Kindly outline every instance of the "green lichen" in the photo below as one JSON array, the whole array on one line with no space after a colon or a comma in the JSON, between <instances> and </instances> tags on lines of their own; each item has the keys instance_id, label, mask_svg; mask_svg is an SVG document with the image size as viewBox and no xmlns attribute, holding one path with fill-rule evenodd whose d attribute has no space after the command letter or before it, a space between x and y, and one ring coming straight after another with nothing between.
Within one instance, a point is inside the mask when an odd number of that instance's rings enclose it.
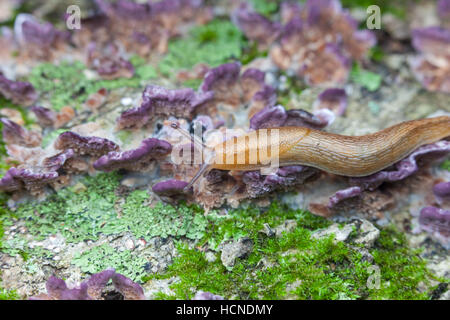
<instances>
[{"instance_id":1,"label":"green lichen","mask_svg":"<svg viewBox=\"0 0 450 320\"><path fill-rule=\"evenodd\" d=\"M245 41L241 32L229 21L214 20L205 25L194 27L190 32L188 37L174 40L169 43L169 51L159 65L159 69L162 74L169 76L179 70L185 69L189 70L194 66L200 63L204 63L212 67L228 62L233 58L238 59L241 55Z\"/></svg>"},{"instance_id":2,"label":"green lichen","mask_svg":"<svg viewBox=\"0 0 450 320\"><path fill-rule=\"evenodd\" d=\"M67 62L59 65L54 65L50 63L43 63L33 68L28 80L43 96L47 95L53 108L58 111L65 106L77 106L86 99L87 95L86 88L88 85L88 80L84 74L85 66L80 62L77 61L71 64Z\"/></svg>"},{"instance_id":3,"label":"green lichen","mask_svg":"<svg viewBox=\"0 0 450 320\"><path fill-rule=\"evenodd\" d=\"M14 212L10 212L0 217L0 222L6 226L11 226L19 220L23 221L29 232L37 240L42 240L50 235L61 234L69 244L89 240L98 241L100 234L109 235L130 232L137 238L142 238L148 240L156 236L166 237L171 236L178 238L199 239L204 236L208 222L199 206L189 206L182 204L176 207L158 202L154 207L150 207L147 202L149 197L146 191L136 190L127 196L124 203L120 205L115 192L119 184L119 175L102 173L94 177L88 177L72 187L63 188L40 203L32 202L22 204ZM27 245L28 241L20 235L3 242L3 251L11 255L36 253L35 249L31 250Z\"/></svg>"},{"instance_id":4,"label":"green lichen","mask_svg":"<svg viewBox=\"0 0 450 320\"><path fill-rule=\"evenodd\" d=\"M49 100L53 109L58 111L65 106L70 106L74 108L79 108L89 95L103 88L110 90L126 87L135 88L141 87L141 82L157 77L155 69L144 61L134 57L131 61L134 65L136 72L135 76L131 78L122 78L111 80L107 80L89 79L86 75L86 67L83 63L76 61L72 63L64 62L58 65L49 63L43 63L33 68L28 80L41 94L45 98Z\"/></svg>"},{"instance_id":5,"label":"green lichen","mask_svg":"<svg viewBox=\"0 0 450 320\"><path fill-rule=\"evenodd\" d=\"M159 202L153 207L149 207L146 203L148 199L148 195L146 191L136 190L128 196L122 210L121 223L137 238L143 238L147 240L153 237L158 236L165 238L169 236L178 237L184 236L189 239L198 239L203 238L208 222L199 206L192 206L180 205L176 207Z\"/></svg>"},{"instance_id":6,"label":"green lichen","mask_svg":"<svg viewBox=\"0 0 450 320\"><path fill-rule=\"evenodd\" d=\"M207 262L204 252L180 243L177 247L179 254L164 274L154 275L146 278L164 279L178 276L179 281L172 283L173 295L158 293L158 299L189 299L199 290L209 291L229 298L240 299L281 299L285 298L304 299L425 299L430 297L428 292L421 293L418 289L419 283L427 283L430 275L418 253L409 249L400 233L392 229L382 232L381 237L370 252L374 257L374 264L380 267L380 288L369 289L368 280L372 274L371 263L363 259L357 246L352 247L342 242L335 243L332 236L320 239L311 238L312 231L329 226L328 221L301 210L292 210L275 203L266 211L258 213L258 209L237 210L221 218L216 217L202 242L214 245L224 240L246 236L253 240L254 246L252 252L247 259L241 260L231 269L224 268L220 260L220 254L216 253L216 261ZM291 232L285 233L279 238L269 238L260 232L263 223L268 223L274 228L288 218L297 220L297 227Z\"/></svg>"},{"instance_id":7,"label":"green lichen","mask_svg":"<svg viewBox=\"0 0 450 320\"><path fill-rule=\"evenodd\" d=\"M97 246L83 252L77 253L72 261L72 263L80 268L83 272L92 274L95 273L100 272L108 268L114 268L119 273L126 276L135 281L141 279L146 274L145 267L148 261L144 258L132 253L128 250L119 251L107 244L102 244L104 245Z\"/></svg>"},{"instance_id":8,"label":"green lichen","mask_svg":"<svg viewBox=\"0 0 450 320\"><path fill-rule=\"evenodd\" d=\"M97 240L100 233L112 233L118 228L112 223L107 223L116 219L116 214L114 206L116 199L114 192L118 185L118 175L114 174L100 174L95 177L88 177L83 182L87 191L77 191L72 187L62 189L57 193L50 196L43 202L38 203L34 202L26 203L22 205L14 212L14 216L9 220L4 221L4 223L12 224L15 219L23 220L29 232L38 240L44 239L50 235L59 233L63 235L68 242L78 242L88 240Z\"/></svg>"}]
</instances>

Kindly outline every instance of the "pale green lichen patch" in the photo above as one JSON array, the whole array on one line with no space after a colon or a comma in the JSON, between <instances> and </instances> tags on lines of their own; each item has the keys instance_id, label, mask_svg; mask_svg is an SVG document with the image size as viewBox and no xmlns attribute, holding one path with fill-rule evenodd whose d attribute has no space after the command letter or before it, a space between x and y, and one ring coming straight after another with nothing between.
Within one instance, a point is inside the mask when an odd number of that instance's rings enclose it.
<instances>
[{"instance_id":1,"label":"pale green lichen patch","mask_svg":"<svg viewBox=\"0 0 450 320\"><path fill-rule=\"evenodd\" d=\"M114 174L100 174L95 177L86 178L83 183L88 191L76 192L73 187L63 188L57 193L50 196L44 201L39 203L33 202L20 205L13 215L14 219L18 219L24 222L30 234L34 236L36 240L41 240L50 235L59 233L63 235L68 242L76 242L88 240L97 240L100 233L111 233L118 229L107 222L114 220L116 216L114 205L116 198L114 192L118 185L118 175ZM12 224L14 220L10 219L3 222L6 224Z\"/></svg>"},{"instance_id":2,"label":"pale green lichen patch","mask_svg":"<svg viewBox=\"0 0 450 320\"><path fill-rule=\"evenodd\" d=\"M156 78L157 74L154 68L141 59L134 57L130 60L135 68L136 73L134 77L130 78L122 78L111 80L91 79L86 76L86 67L83 63L76 61L72 63L64 62L58 65L49 63L43 63L33 68L28 80L41 94L45 98L49 100L52 108L58 111L65 106L70 106L74 108L79 108L89 95L103 88L110 90L126 87L137 88L143 86L143 81Z\"/></svg>"},{"instance_id":3,"label":"pale green lichen patch","mask_svg":"<svg viewBox=\"0 0 450 320\"><path fill-rule=\"evenodd\" d=\"M203 215L203 211L197 206L190 206L182 205L175 207L159 202L152 208L145 204L149 197L146 191L136 190L129 195L122 209L121 223L137 238L143 238L147 240L153 237L158 236L165 238L169 236L180 237L184 236L189 239L199 239L203 237L208 223L207 218Z\"/></svg>"},{"instance_id":4,"label":"pale green lichen patch","mask_svg":"<svg viewBox=\"0 0 450 320\"><path fill-rule=\"evenodd\" d=\"M103 235L117 235L129 232L136 238L141 238L147 240L157 236L165 238L171 236L176 238L185 237L189 239L199 239L204 237L208 221L203 212L198 206L189 206L182 204L176 207L158 202L154 207L150 207L148 203L149 196L146 191L136 190L130 193L122 204L116 193L119 183L120 176L116 174L103 174L83 179L74 186L65 188L50 196L44 201L39 203L31 202L22 204L14 211L6 211L0 217L1 226L9 227L15 224L23 224L34 241L41 241L52 235L61 234L67 243L77 243L88 240L97 241ZM38 248L31 249L28 245L29 241L25 239L24 235L18 234L3 241L2 251L10 255L36 256L50 257L48 252L44 252Z\"/></svg>"},{"instance_id":5,"label":"pale green lichen patch","mask_svg":"<svg viewBox=\"0 0 450 320\"><path fill-rule=\"evenodd\" d=\"M107 244L102 244L104 245L97 246L83 252L76 254L72 261L73 264L79 267L85 273L93 274L104 270L108 268L114 268L117 272L126 276L135 281L141 279L146 274L145 267L147 261L145 258L141 257L136 254L132 254L130 250L119 250L114 248Z\"/></svg>"}]
</instances>

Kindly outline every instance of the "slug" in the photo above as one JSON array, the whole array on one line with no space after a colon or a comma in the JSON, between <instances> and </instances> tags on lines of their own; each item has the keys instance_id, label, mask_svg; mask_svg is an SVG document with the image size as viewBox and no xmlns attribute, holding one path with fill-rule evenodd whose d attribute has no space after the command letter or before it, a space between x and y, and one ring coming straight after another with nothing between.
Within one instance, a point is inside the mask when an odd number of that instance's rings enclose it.
<instances>
[{"instance_id":1,"label":"slug","mask_svg":"<svg viewBox=\"0 0 450 320\"><path fill-rule=\"evenodd\" d=\"M440 117L409 121L401 123L375 133L362 136L347 136L301 127L284 127L268 129L260 129L249 133L241 137L235 137L218 144L213 148L208 148L199 141L194 139L194 143L204 149L208 149L205 157L207 161L191 181L185 190L191 186L202 174L211 169L230 170L256 170L266 166L272 158L270 148L276 147L279 166L302 165L313 167L333 174L352 177L366 176L386 168L404 158L420 146L438 141L450 136L450 117L445 115ZM274 146L270 138L276 132L278 136L277 145ZM176 123L171 123L172 127L181 130ZM269 151L264 153L259 152L265 148ZM191 137L186 131L182 133Z\"/></svg>"}]
</instances>

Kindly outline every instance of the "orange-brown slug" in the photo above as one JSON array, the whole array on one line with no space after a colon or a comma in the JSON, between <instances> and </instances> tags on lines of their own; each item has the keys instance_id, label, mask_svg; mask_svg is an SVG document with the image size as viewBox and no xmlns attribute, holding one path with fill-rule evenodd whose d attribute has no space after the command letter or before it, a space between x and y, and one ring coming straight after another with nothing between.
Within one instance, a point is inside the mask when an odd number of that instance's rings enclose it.
<instances>
[{"instance_id":1,"label":"orange-brown slug","mask_svg":"<svg viewBox=\"0 0 450 320\"><path fill-rule=\"evenodd\" d=\"M256 170L267 166L271 162L276 162L279 166L296 165L304 165L320 169L327 172L339 175L353 177L366 176L382 170L407 156L413 151L422 145L429 144L450 136L450 116L445 116L404 122L375 133L361 136L347 136L301 127L285 127L255 130L239 137L235 137L218 144L213 148L206 148L204 158L208 160L188 185L189 187L205 172L211 169L232 170ZM278 139L271 139L274 134L278 135ZM171 127L178 128L173 122Z\"/></svg>"}]
</instances>

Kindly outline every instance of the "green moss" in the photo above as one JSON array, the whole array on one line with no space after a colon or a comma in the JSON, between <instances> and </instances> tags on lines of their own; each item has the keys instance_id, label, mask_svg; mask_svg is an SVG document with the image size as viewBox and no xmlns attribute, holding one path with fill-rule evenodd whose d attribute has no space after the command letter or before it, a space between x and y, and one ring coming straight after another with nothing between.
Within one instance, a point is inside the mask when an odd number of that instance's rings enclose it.
<instances>
[{"instance_id":1,"label":"green moss","mask_svg":"<svg viewBox=\"0 0 450 320\"><path fill-rule=\"evenodd\" d=\"M215 216L210 221L211 225L202 241L213 246L224 240L246 236L253 240L254 248L248 258L238 261L234 267L229 270L222 265L219 252L214 262L208 262L203 252L181 243L177 246L179 254L165 273L146 277L160 279L177 277L181 280L170 285L175 295L157 294L158 299L189 299L199 290L209 291L229 298L244 299L280 299L288 297L298 299L424 299L429 297L428 292L420 293L417 286L421 282L426 284L430 276L423 261L416 252L409 249L402 235L395 230L383 231L379 240L370 252L374 257L376 266L381 267L380 289L368 288L368 279L372 275L371 264L363 259L357 247L352 247L342 242L334 243L332 236L321 239L311 238L311 233L315 230L329 226L329 221L300 210L291 210L274 202L268 210L261 212L256 209L236 210L223 217ZM296 219L297 227L291 232L285 233L279 238L269 238L259 232L265 222L274 228L286 219ZM289 293L285 290L290 287Z\"/></svg>"},{"instance_id":2,"label":"green moss","mask_svg":"<svg viewBox=\"0 0 450 320\"><path fill-rule=\"evenodd\" d=\"M443 162L441 166L441 168L445 170L450 171L450 160L447 160Z\"/></svg>"},{"instance_id":3,"label":"green moss","mask_svg":"<svg viewBox=\"0 0 450 320\"><path fill-rule=\"evenodd\" d=\"M404 234L397 231L393 226L385 229L381 230L380 237L377 241L374 250L370 251L373 256L375 264L379 266L381 275L380 290L370 290L370 297L373 299L430 299L429 293L425 292L421 293L417 290L420 283L427 283L432 276L426 268L426 261L419 257L420 250L413 250L409 248Z\"/></svg>"},{"instance_id":4,"label":"green moss","mask_svg":"<svg viewBox=\"0 0 450 320\"><path fill-rule=\"evenodd\" d=\"M268 56L268 52L267 50L263 51L260 51L258 47L258 43L254 42L252 42L252 44L248 46L244 47L241 55L240 60L243 65L245 65L251 62L257 58L263 57L267 57Z\"/></svg>"},{"instance_id":5,"label":"green moss","mask_svg":"<svg viewBox=\"0 0 450 320\"><path fill-rule=\"evenodd\" d=\"M366 88L367 90L372 91L376 91L380 87L382 82L382 78L381 75L363 69L356 63L355 63L351 71L350 76L353 82L357 83Z\"/></svg>"},{"instance_id":6,"label":"green moss","mask_svg":"<svg viewBox=\"0 0 450 320\"><path fill-rule=\"evenodd\" d=\"M411 1L401 1L379 0L341 0L342 5L347 8L361 8L365 10L371 5L375 5L379 6L381 10L381 14L389 12L390 13L401 19L406 18L406 14L408 6L411 5Z\"/></svg>"},{"instance_id":7,"label":"green moss","mask_svg":"<svg viewBox=\"0 0 450 320\"><path fill-rule=\"evenodd\" d=\"M0 289L0 300L19 300L20 298L19 294L14 290L8 290L1 288Z\"/></svg>"},{"instance_id":8,"label":"green moss","mask_svg":"<svg viewBox=\"0 0 450 320\"><path fill-rule=\"evenodd\" d=\"M228 62L233 58L238 59L241 55L245 41L241 32L229 21L214 20L205 25L194 27L190 32L188 37L174 40L169 43L169 52L159 65L160 72L168 76L172 75L175 71L183 69L190 69L198 63L203 63L213 67Z\"/></svg>"},{"instance_id":9,"label":"green moss","mask_svg":"<svg viewBox=\"0 0 450 320\"><path fill-rule=\"evenodd\" d=\"M72 261L73 264L79 267L83 272L92 274L95 273L100 272L108 268L114 268L117 272L126 276L135 281L141 279L146 274L145 267L147 260L132 253L128 250L120 251L111 247L109 244L103 244L77 254Z\"/></svg>"},{"instance_id":10,"label":"green moss","mask_svg":"<svg viewBox=\"0 0 450 320\"><path fill-rule=\"evenodd\" d=\"M300 95L304 89L308 88L302 80L295 76L290 76L284 72L282 72L282 75L286 80L283 86L284 89L278 92L277 99L278 103L288 109L291 107L290 102L295 99L295 97Z\"/></svg>"},{"instance_id":11,"label":"green moss","mask_svg":"<svg viewBox=\"0 0 450 320\"><path fill-rule=\"evenodd\" d=\"M269 17L278 10L280 1L278 0L251 0L249 1L255 11L261 14Z\"/></svg>"}]
</instances>

